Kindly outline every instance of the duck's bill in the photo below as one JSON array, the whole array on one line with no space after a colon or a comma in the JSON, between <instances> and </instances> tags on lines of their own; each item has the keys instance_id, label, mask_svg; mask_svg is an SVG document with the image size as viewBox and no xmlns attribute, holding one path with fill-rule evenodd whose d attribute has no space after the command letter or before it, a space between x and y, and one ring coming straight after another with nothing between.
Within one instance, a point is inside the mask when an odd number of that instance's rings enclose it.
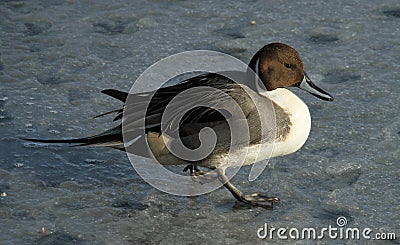
<instances>
[{"instance_id":1,"label":"duck's bill","mask_svg":"<svg viewBox=\"0 0 400 245\"><path fill-rule=\"evenodd\" d=\"M328 93L314 84L309 77L308 77L306 73L303 78L303 80L296 84L296 86L303 90L308 92L313 95L323 100L332 101L333 101L334 98Z\"/></svg>"}]
</instances>

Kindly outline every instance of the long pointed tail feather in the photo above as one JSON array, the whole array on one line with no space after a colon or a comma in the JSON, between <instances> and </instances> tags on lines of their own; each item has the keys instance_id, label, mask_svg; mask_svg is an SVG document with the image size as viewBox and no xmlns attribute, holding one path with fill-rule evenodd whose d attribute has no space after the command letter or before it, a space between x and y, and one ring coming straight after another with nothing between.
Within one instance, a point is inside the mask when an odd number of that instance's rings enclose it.
<instances>
[{"instance_id":1,"label":"long pointed tail feather","mask_svg":"<svg viewBox=\"0 0 400 245\"><path fill-rule=\"evenodd\" d=\"M79 146L107 146L123 150L124 149L122 133L122 126L120 125L116 127L99 134L93 136L81 138L71 139L45 139L25 138L21 138L24 140L41 143L51 143L72 144L76 144Z\"/></svg>"},{"instance_id":2,"label":"long pointed tail feather","mask_svg":"<svg viewBox=\"0 0 400 245\"><path fill-rule=\"evenodd\" d=\"M110 114L117 113L122 113L123 111L123 109L114 109L116 110L109 111L93 117L93 118L97 118L105 116Z\"/></svg>"}]
</instances>

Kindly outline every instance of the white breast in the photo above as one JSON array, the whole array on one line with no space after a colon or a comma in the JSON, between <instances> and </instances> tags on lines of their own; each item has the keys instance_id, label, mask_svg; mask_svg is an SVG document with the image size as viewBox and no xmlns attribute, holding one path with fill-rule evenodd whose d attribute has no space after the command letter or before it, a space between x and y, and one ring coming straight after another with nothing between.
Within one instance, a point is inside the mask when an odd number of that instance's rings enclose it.
<instances>
[{"instance_id":1,"label":"white breast","mask_svg":"<svg viewBox=\"0 0 400 245\"><path fill-rule=\"evenodd\" d=\"M304 144L308 138L311 127L311 118L309 110L306 104L299 98L295 94L288 90L283 88L279 88L268 92L269 98L272 100L290 114L291 127L289 133L286 138L282 141L275 142L271 158L272 157L286 155L294 152L300 149Z\"/></svg>"},{"instance_id":2,"label":"white breast","mask_svg":"<svg viewBox=\"0 0 400 245\"><path fill-rule=\"evenodd\" d=\"M285 155L295 152L301 148L307 140L311 127L311 117L307 105L299 98L295 94L288 90L283 88L279 88L272 91L266 92L262 92L262 94L272 100L290 115L291 126L288 134L283 141L277 141L272 144L269 142L250 146L246 148L247 152L244 161L229 161L229 167L239 167L243 165L248 165L273 157ZM234 156L231 157L234 159L242 159L243 153L239 152Z\"/></svg>"}]
</instances>

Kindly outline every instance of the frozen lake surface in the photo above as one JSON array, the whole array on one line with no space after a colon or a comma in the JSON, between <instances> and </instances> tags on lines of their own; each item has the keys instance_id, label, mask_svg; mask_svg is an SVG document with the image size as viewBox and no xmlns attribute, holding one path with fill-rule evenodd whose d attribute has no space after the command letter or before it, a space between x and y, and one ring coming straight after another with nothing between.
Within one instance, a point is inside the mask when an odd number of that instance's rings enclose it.
<instances>
[{"instance_id":1,"label":"frozen lake surface","mask_svg":"<svg viewBox=\"0 0 400 245\"><path fill-rule=\"evenodd\" d=\"M374 232L394 232L400 236L400 44L400 3L396 0L370 1L168 1L92 1L62 0L46 1L0 1L0 244L151 244L155 243L170 244L260 244L270 241L257 238L257 229L266 223L274 227L298 228L335 226L337 217L347 217L347 227L371 228ZM241 205L223 188L206 195L188 198L162 193L144 182L135 172L123 152L105 148L74 147L27 143L18 137L65 138L85 136L97 133L113 125L109 117L93 119L95 115L122 106L118 102L100 93L101 89L110 88L128 91L134 81L146 68L160 59L179 52L198 49L207 49L225 52L247 62L255 52L265 44L280 41L296 48L302 56L307 72L315 82L335 96L335 102L325 102L301 91L295 91L309 106L313 120L313 127L306 145L299 151L289 156L272 159L263 174L254 182L247 182L249 168L243 168L233 180L245 193L264 192L283 200L273 211ZM297 241L301 243L375 243L367 241L326 240L320 241ZM399 239L382 243L400 243ZM287 241L273 239L279 244Z\"/></svg>"}]
</instances>

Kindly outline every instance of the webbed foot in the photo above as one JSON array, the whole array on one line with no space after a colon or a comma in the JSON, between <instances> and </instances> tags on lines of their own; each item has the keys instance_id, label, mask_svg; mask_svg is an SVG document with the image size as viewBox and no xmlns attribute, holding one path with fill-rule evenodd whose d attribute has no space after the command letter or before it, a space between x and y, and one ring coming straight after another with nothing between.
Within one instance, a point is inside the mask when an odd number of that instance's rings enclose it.
<instances>
[{"instance_id":1,"label":"webbed foot","mask_svg":"<svg viewBox=\"0 0 400 245\"><path fill-rule=\"evenodd\" d=\"M272 209L275 203L279 203L280 199L276 197L270 197L259 194L261 193L257 193L246 195L245 195L230 182L228 178L225 174L225 170L223 169L217 169L216 173L217 172L219 180L223 183L224 187L228 189L231 193L238 201L254 206L262 207L268 209Z\"/></svg>"},{"instance_id":2,"label":"webbed foot","mask_svg":"<svg viewBox=\"0 0 400 245\"><path fill-rule=\"evenodd\" d=\"M270 197L263 195L259 193L252 193L254 194L244 195L243 194L237 197L235 196L237 199L238 200L242 202L250 205L262 207L268 209L272 209L275 203L277 203L281 200L279 198L275 197Z\"/></svg>"}]
</instances>

